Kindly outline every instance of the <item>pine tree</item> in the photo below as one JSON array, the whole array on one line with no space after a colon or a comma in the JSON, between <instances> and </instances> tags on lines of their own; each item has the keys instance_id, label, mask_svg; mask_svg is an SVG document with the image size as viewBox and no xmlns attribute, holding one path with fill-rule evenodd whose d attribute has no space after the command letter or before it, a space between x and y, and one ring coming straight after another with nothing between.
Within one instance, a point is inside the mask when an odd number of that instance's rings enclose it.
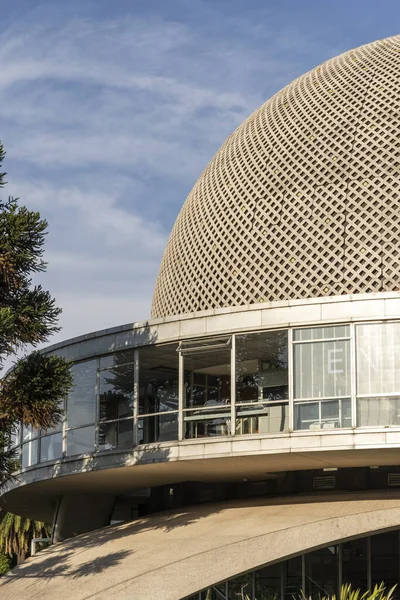
<instances>
[{"instance_id":1,"label":"pine tree","mask_svg":"<svg viewBox=\"0 0 400 600\"><path fill-rule=\"evenodd\" d=\"M46 270L46 264L43 260L44 245L47 223L38 213L18 204L18 199L9 197L5 202L0 199L0 369L6 359L48 340L49 336L59 330L57 322L60 311L50 293L38 285L33 285L31 277ZM62 416L60 401L67 393L72 383L69 363L60 357L45 355L36 350L16 361L13 367L0 381L0 489L12 476L15 465L14 452L11 448L11 437L19 423L43 429L55 426ZM0 143L0 170L6 153ZM5 173L0 172L0 188L5 185Z\"/></svg>"}]
</instances>

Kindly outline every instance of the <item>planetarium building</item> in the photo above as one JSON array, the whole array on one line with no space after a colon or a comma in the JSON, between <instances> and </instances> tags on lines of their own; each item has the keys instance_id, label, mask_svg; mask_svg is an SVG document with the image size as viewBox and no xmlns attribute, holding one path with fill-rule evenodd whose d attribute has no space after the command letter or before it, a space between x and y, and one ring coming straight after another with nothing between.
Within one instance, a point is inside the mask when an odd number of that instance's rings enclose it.
<instances>
[{"instance_id":1,"label":"planetarium building","mask_svg":"<svg viewBox=\"0 0 400 600\"><path fill-rule=\"evenodd\" d=\"M53 544L1 578L0 597L9 600L23 599L214 600L290 600L302 591L314 598L334 594L344 582L365 590L382 581L389 587L400 579L400 35L354 49L313 69L272 97L231 134L200 177L183 206L166 247L155 288L151 319L75 338L46 349L73 360L74 387L65 402L65 421L54 431L21 430L15 440L20 458L15 482L4 492L1 504L14 513L53 523Z\"/></svg>"}]
</instances>

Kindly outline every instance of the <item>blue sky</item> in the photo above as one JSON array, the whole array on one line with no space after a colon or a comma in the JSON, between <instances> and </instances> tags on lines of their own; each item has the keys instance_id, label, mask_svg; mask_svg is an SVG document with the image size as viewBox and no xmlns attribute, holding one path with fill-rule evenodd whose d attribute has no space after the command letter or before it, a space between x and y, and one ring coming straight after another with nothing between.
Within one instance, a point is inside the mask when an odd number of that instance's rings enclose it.
<instances>
[{"instance_id":1,"label":"blue sky","mask_svg":"<svg viewBox=\"0 0 400 600\"><path fill-rule=\"evenodd\" d=\"M9 184L2 193L18 196L28 207L38 209L49 222L46 254L48 273L41 279L63 309L59 339L148 317L156 275L168 234L185 199L198 176L228 135L256 108L293 79L323 61L353 47L400 32L400 3L396 0L336 0L245 0L67 0L1 0L0 49L0 137L8 154L4 166Z\"/></svg>"}]
</instances>

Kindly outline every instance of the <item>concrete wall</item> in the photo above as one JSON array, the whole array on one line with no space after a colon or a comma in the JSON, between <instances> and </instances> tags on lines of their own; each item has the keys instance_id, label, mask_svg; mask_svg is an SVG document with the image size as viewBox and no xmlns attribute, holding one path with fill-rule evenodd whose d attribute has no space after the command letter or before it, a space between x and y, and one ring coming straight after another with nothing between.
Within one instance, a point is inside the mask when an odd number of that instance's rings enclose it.
<instances>
[{"instance_id":1,"label":"concrete wall","mask_svg":"<svg viewBox=\"0 0 400 600\"><path fill-rule=\"evenodd\" d=\"M268 500L264 498L204 505L173 512L166 512L115 527L110 527L80 536L41 552L0 579L0 597L9 600L55 600L107 600L111 597L120 600L178 600L199 590L240 573L310 550L344 540L400 527L400 492L337 494L324 495L317 501L315 497L290 497Z\"/></svg>"}]
</instances>

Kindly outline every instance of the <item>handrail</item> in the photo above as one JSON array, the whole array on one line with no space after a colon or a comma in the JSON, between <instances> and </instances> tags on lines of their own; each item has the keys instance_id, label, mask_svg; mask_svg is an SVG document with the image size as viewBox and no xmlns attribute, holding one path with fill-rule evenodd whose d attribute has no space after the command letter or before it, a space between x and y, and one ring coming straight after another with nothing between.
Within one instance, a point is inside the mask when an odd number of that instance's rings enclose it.
<instances>
[{"instance_id":1,"label":"handrail","mask_svg":"<svg viewBox=\"0 0 400 600\"><path fill-rule=\"evenodd\" d=\"M34 556L36 553L36 544L39 543L46 542L50 544L52 543L52 538L33 538L31 541L31 556Z\"/></svg>"}]
</instances>

